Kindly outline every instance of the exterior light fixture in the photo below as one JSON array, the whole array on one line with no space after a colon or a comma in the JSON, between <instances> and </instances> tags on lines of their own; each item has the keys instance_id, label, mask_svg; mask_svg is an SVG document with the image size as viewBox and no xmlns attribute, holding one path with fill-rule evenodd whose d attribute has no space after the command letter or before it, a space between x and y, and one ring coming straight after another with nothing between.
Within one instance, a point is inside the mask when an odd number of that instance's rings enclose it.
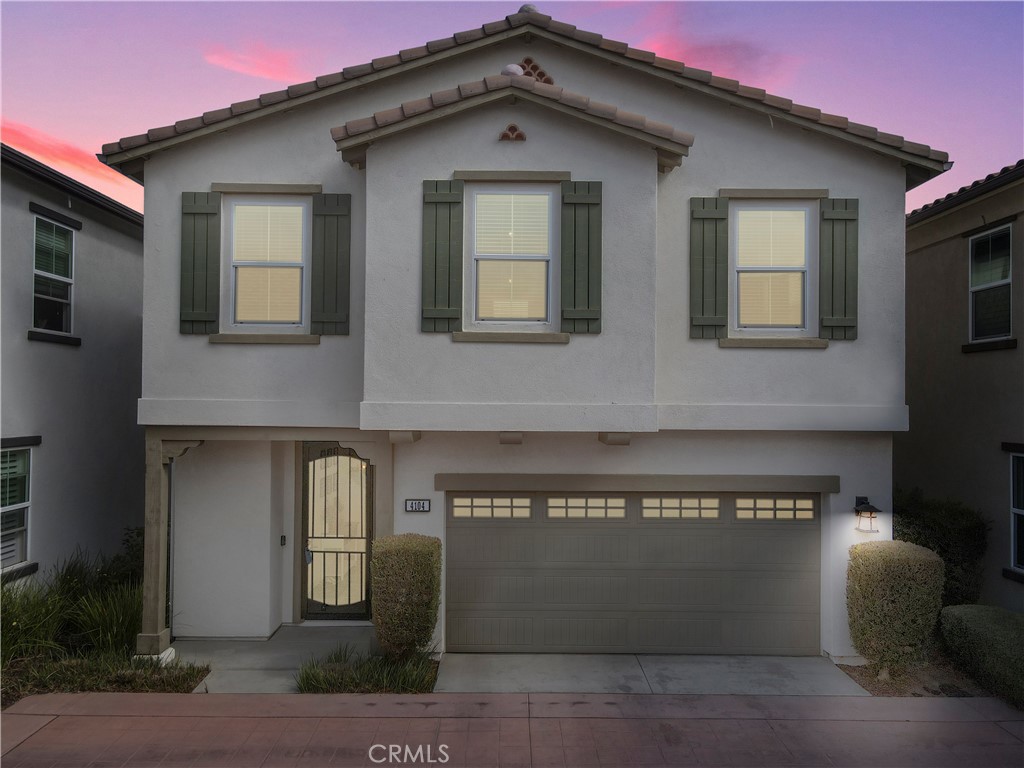
<instances>
[{"instance_id":1,"label":"exterior light fixture","mask_svg":"<svg viewBox=\"0 0 1024 768\"><path fill-rule=\"evenodd\" d=\"M858 518L858 522L856 526L856 530L868 533L878 533L878 529L876 523L878 514L882 511L871 504L867 496L857 496L855 499L856 503L854 511Z\"/></svg>"}]
</instances>

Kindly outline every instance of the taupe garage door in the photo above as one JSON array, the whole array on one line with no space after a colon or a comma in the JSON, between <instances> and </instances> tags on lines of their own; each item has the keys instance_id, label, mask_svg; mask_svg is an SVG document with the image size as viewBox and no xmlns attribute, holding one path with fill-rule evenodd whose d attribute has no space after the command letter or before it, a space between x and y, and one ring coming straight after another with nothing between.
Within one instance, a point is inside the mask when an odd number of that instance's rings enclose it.
<instances>
[{"instance_id":1,"label":"taupe garage door","mask_svg":"<svg viewBox=\"0 0 1024 768\"><path fill-rule=\"evenodd\" d=\"M807 494L611 494L607 495L497 494L448 494L446 561L446 648L453 652L599 652L818 655L819 649L820 529L818 496Z\"/></svg>"}]
</instances>

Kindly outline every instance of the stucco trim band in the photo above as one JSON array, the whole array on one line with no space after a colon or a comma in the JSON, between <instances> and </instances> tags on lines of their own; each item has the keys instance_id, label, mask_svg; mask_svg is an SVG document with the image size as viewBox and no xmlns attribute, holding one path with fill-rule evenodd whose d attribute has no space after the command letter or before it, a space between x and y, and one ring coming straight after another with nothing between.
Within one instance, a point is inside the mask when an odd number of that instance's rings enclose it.
<instances>
[{"instance_id":1,"label":"stucco trim band","mask_svg":"<svg viewBox=\"0 0 1024 768\"><path fill-rule=\"evenodd\" d=\"M829 191L825 189L757 189L723 188L719 190L719 197L734 198L765 199L824 199L829 197Z\"/></svg>"},{"instance_id":2,"label":"stucco trim band","mask_svg":"<svg viewBox=\"0 0 1024 768\"><path fill-rule=\"evenodd\" d=\"M293 184L271 183L215 183L211 183L211 192L257 194L319 194L323 192L322 184Z\"/></svg>"},{"instance_id":3,"label":"stucco trim band","mask_svg":"<svg viewBox=\"0 0 1024 768\"><path fill-rule=\"evenodd\" d=\"M283 344L320 345L320 335L296 334L213 334L208 337L209 343L220 344Z\"/></svg>"},{"instance_id":4,"label":"stucco trim band","mask_svg":"<svg viewBox=\"0 0 1024 768\"><path fill-rule=\"evenodd\" d=\"M570 334L566 333L489 332L457 332L452 332L452 342L503 343L527 343L568 344L570 340Z\"/></svg>"},{"instance_id":5,"label":"stucco trim band","mask_svg":"<svg viewBox=\"0 0 1024 768\"><path fill-rule=\"evenodd\" d=\"M799 349L827 349L829 344L827 339L815 338L780 338L758 337L749 337L745 338L718 338L718 347L723 348L776 348Z\"/></svg>"},{"instance_id":6,"label":"stucco trim band","mask_svg":"<svg viewBox=\"0 0 1024 768\"><path fill-rule=\"evenodd\" d=\"M720 492L766 492L840 493L840 477L835 475L613 475L543 474L461 473L439 473L434 475L434 489L438 491L473 491L600 492L673 492L677 491Z\"/></svg>"},{"instance_id":7,"label":"stucco trim band","mask_svg":"<svg viewBox=\"0 0 1024 768\"><path fill-rule=\"evenodd\" d=\"M516 182L548 182L567 181L571 180L571 171L528 171L516 170L498 171L494 170L478 171L464 171L456 170L451 177L455 180L461 180L477 182L499 182L503 183Z\"/></svg>"}]
</instances>

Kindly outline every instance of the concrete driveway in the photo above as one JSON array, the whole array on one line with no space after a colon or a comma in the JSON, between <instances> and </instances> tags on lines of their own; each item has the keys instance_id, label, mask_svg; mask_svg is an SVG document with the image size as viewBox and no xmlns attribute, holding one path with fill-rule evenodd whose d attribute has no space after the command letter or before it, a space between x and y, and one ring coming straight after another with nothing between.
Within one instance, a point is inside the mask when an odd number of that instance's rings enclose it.
<instances>
[{"instance_id":1,"label":"concrete driveway","mask_svg":"<svg viewBox=\"0 0 1024 768\"><path fill-rule=\"evenodd\" d=\"M445 654L441 661L435 692L611 693L869 696L867 692L827 659L822 657L571 654Z\"/></svg>"}]
</instances>

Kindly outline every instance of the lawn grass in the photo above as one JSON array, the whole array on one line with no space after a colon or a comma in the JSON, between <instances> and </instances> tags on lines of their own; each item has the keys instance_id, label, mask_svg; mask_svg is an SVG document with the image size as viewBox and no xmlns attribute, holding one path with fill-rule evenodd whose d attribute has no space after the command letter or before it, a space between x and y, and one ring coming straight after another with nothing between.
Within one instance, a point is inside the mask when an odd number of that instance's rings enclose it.
<instances>
[{"instance_id":1,"label":"lawn grass","mask_svg":"<svg viewBox=\"0 0 1024 768\"><path fill-rule=\"evenodd\" d=\"M209 672L209 666L174 663L162 667L156 660L123 654L89 654L66 656L42 655L11 660L4 667L0 684L0 697L4 709L28 695L64 692L149 692L190 693Z\"/></svg>"},{"instance_id":2,"label":"lawn grass","mask_svg":"<svg viewBox=\"0 0 1024 768\"><path fill-rule=\"evenodd\" d=\"M299 693L428 693L433 691L439 664L426 653L415 653L397 658L382 656L358 656L347 646L343 646L322 659L313 659L303 664L296 676Z\"/></svg>"}]
</instances>

